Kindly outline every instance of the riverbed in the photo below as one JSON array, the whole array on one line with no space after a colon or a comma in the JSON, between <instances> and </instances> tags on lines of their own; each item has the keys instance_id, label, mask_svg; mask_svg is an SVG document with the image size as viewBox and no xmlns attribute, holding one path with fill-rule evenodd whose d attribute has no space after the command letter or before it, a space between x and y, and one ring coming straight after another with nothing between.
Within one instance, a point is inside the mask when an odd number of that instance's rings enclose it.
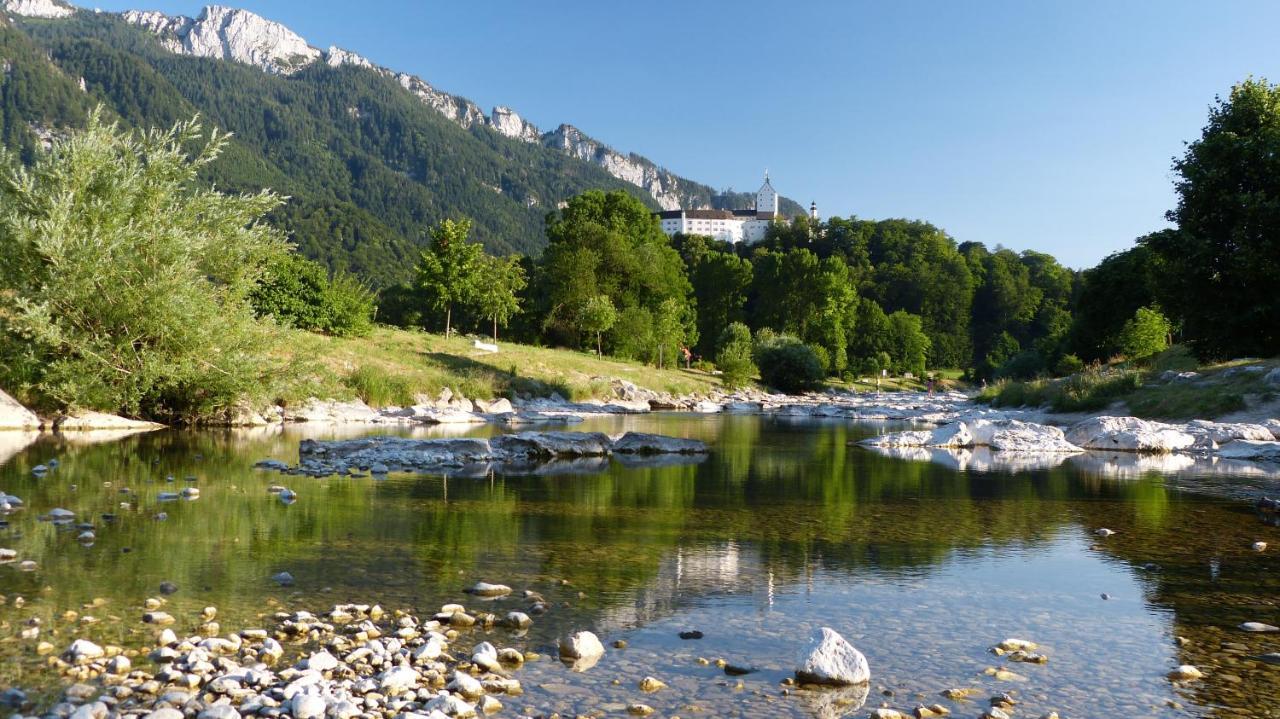
<instances>
[{"instance_id":1,"label":"riverbed","mask_svg":"<svg viewBox=\"0 0 1280 719\"><path fill-rule=\"evenodd\" d=\"M473 638L543 654L517 672L525 694L504 699L504 715L626 715L626 705L643 700L662 716L861 716L882 704L908 713L915 705L941 703L960 716L976 716L1002 691L1018 699L1017 716L1095 717L1280 716L1280 667L1254 658L1280 649L1280 634L1240 632L1241 622L1280 623L1280 527L1249 500L1272 480L1185 465L1110 471L1106 462L1076 462L1036 468L941 463L888 456L849 444L893 426L762 416L657 414L591 418L573 430L641 431L701 439L712 447L707 457L537 468L516 474L312 478L254 469L262 458L297 462L298 441L388 433L426 437L491 435L493 426L415 430L304 428L226 432L160 431L106 442L45 438L0 465L0 489L25 501L0 530L0 544L37 563L34 572L0 565L0 689L19 686L47 709L63 684L34 649L40 640L62 649L78 635L124 646L151 643L156 629L140 622L143 602L168 581L178 590L164 598L180 632L195 630L202 607L216 606L223 630L260 626L277 609L320 611L347 601L431 613L447 602L476 603L462 591L478 581L501 582L518 590L487 611L525 610L522 589L538 591L550 605L527 633L476 630ZM869 658L873 679L864 707L836 693L784 686L813 629L834 627ZM608 650L596 667L576 673L553 659L557 637L584 628L598 633ZM1046 664L1012 663L988 650L1010 636L1037 642ZM76 541L83 530L38 519L57 506L93 525L93 544ZM1199 666L1204 679L1176 686L1165 675L1182 663ZM949 701L940 692L965 686L979 690L970 701ZM644 694L636 683L648 674L670 685ZM160 501L160 496L197 487L199 499ZM267 490L275 484L297 492L292 504ZM718 658L751 673L730 675L717 665ZM31 468L57 459L57 467L39 477ZM295 578L291 587L270 580L282 571ZM1018 677L998 680L986 670L1005 669ZM39 639L19 637L39 619Z\"/></svg>"}]
</instances>

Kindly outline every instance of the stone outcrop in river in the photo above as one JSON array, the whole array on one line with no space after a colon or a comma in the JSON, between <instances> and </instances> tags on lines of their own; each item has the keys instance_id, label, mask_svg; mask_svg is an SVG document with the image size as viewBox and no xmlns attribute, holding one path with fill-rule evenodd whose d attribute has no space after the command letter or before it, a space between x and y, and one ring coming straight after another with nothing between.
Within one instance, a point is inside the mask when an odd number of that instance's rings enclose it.
<instances>
[{"instance_id":1,"label":"stone outcrop in river","mask_svg":"<svg viewBox=\"0 0 1280 719\"><path fill-rule=\"evenodd\" d=\"M259 467L306 474L328 474L347 472L354 468L381 475L391 471L435 471L479 465L486 466L520 467L561 460L606 459L612 455L643 456L700 456L708 451L705 443L695 440L633 432L629 432L616 439L599 432L524 432L485 438L422 439L382 436L332 441L303 440L299 448L299 466L294 470L278 460L264 460Z\"/></svg>"},{"instance_id":2,"label":"stone outcrop in river","mask_svg":"<svg viewBox=\"0 0 1280 719\"><path fill-rule=\"evenodd\" d=\"M904 450L953 450L987 448L993 452L1038 455L1065 453L1097 452L1165 455L1182 454L1189 458L1181 463L1191 466L1197 456L1234 460L1280 461L1280 443L1271 425L1236 423L1219 423L1200 420L1175 425L1127 417L1102 416L1087 419L1065 429L1025 421L975 419L952 422L931 430L915 430L888 434L863 440L860 444L902 454Z\"/></svg>"}]
</instances>

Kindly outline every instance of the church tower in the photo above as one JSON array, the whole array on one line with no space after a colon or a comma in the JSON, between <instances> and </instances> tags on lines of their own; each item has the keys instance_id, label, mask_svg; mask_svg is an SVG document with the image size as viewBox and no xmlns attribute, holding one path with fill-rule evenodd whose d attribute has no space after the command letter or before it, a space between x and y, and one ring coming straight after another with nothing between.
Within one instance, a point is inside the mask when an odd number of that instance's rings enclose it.
<instances>
[{"instance_id":1,"label":"church tower","mask_svg":"<svg viewBox=\"0 0 1280 719\"><path fill-rule=\"evenodd\" d=\"M770 183L767 170L765 176L764 183L757 193L756 204L757 218L762 219L771 219L777 215L778 211L778 194L774 189Z\"/></svg>"}]
</instances>

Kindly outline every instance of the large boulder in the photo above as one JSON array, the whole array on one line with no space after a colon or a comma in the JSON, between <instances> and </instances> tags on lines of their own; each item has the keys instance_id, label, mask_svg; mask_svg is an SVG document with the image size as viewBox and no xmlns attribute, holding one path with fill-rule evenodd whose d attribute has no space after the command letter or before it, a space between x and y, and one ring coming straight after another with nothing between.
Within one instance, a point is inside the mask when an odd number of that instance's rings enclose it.
<instances>
[{"instance_id":1,"label":"large boulder","mask_svg":"<svg viewBox=\"0 0 1280 719\"><path fill-rule=\"evenodd\" d=\"M1189 449L1196 443L1196 437L1177 426L1130 417L1101 416L1082 421L1068 429L1065 434L1066 440L1079 447L1098 450L1146 452L1174 452Z\"/></svg>"},{"instance_id":2,"label":"large boulder","mask_svg":"<svg viewBox=\"0 0 1280 719\"><path fill-rule=\"evenodd\" d=\"M863 440L862 444L879 447L967 447L973 445L974 439L967 424L961 422L941 426L933 430L916 430L889 434Z\"/></svg>"},{"instance_id":3,"label":"large boulder","mask_svg":"<svg viewBox=\"0 0 1280 719\"><path fill-rule=\"evenodd\" d=\"M597 432L526 432L513 435L503 435L492 438L489 442L498 456L511 460L562 457L581 457L606 456L611 452L612 443L607 435Z\"/></svg>"},{"instance_id":4,"label":"large boulder","mask_svg":"<svg viewBox=\"0 0 1280 719\"><path fill-rule=\"evenodd\" d=\"M0 390L0 430L34 430L40 427L41 421L34 413L24 407L2 390Z\"/></svg>"},{"instance_id":5,"label":"large boulder","mask_svg":"<svg viewBox=\"0 0 1280 719\"><path fill-rule=\"evenodd\" d=\"M1195 420L1187 424L1184 430L1196 437L1195 449L1214 450L1220 445L1237 440L1271 441L1275 438L1268 426L1261 424L1211 422L1204 420Z\"/></svg>"},{"instance_id":6,"label":"large boulder","mask_svg":"<svg viewBox=\"0 0 1280 719\"><path fill-rule=\"evenodd\" d=\"M1217 449L1216 456L1225 459L1234 459L1260 461L1280 462L1280 441L1237 440L1226 444Z\"/></svg>"},{"instance_id":7,"label":"large boulder","mask_svg":"<svg viewBox=\"0 0 1280 719\"><path fill-rule=\"evenodd\" d=\"M1077 452L1081 449L1066 439L1062 430L1056 427L1013 420L989 420L979 419L969 423L969 431L972 435L973 445L986 446L998 451L1023 452Z\"/></svg>"},{"instance_id":8,"label":"large boulder","mask_svg":"<svg viewBox=\"0 0 1280 719\"><path fill-rule=\"evenodd\" d=\"M132 419L95 411L80 411L73 414L59 416L52 423L55 430L61 432L107 430L148 431L160 429L164 426L157 423Z\"/></svg>"},{"instance_id":9,"label":"large boulder","mask_svg":"<svg viewBox=\"0 0 1280 719\"><path fill-rule=\"evenodd\" d=\"M379 419L380 415L359 399L348 401L310 399L298 406L286 407L283 416L285 422L307 422L336 424L372 422Z\"/></svg>"},{"instance_id":10,"label":"large boulder","mask_svg":"<svg viewBox=\"0 0 1280 719\"><path fill-rule=\"evenodd\" d=\"M814 633L796 672L799 681L807 683L833 685L852 685L868 683L870 679L870 670L866 658L837 632L831 628L823 627Z\"/></svg>"},{"instance_id":11,"label":"large boulder","mask_svg":"<svg viewBox=\"0 0 1280 719\"><path fill-rule=\"evenodd\" d=\"M612 444L611 450L616 453L627 454L695 454L706 453L708 449L706 444L698 440L670 437L654 434L635 432L627 432Z\"/></svg>"}]
</instances>

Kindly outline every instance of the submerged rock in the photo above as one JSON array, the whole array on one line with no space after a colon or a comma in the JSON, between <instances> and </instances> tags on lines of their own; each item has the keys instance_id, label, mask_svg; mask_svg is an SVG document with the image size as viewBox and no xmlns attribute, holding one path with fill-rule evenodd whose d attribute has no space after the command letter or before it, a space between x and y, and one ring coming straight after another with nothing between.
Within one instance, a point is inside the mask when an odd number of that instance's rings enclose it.
<instances>
[{"instance_id":1,"label":"submerged rock","mask_svg":"<svg viewBox=\"0 0 1280 719\"><path fill-rule=\"evenodd\" d=\"M850 685L867 683L870 679L870 670L866 658L833 629L822 627L811 637L810 644L796 673L799 680L807 683L837 685Z\"/></svg>"}]
</instances>

